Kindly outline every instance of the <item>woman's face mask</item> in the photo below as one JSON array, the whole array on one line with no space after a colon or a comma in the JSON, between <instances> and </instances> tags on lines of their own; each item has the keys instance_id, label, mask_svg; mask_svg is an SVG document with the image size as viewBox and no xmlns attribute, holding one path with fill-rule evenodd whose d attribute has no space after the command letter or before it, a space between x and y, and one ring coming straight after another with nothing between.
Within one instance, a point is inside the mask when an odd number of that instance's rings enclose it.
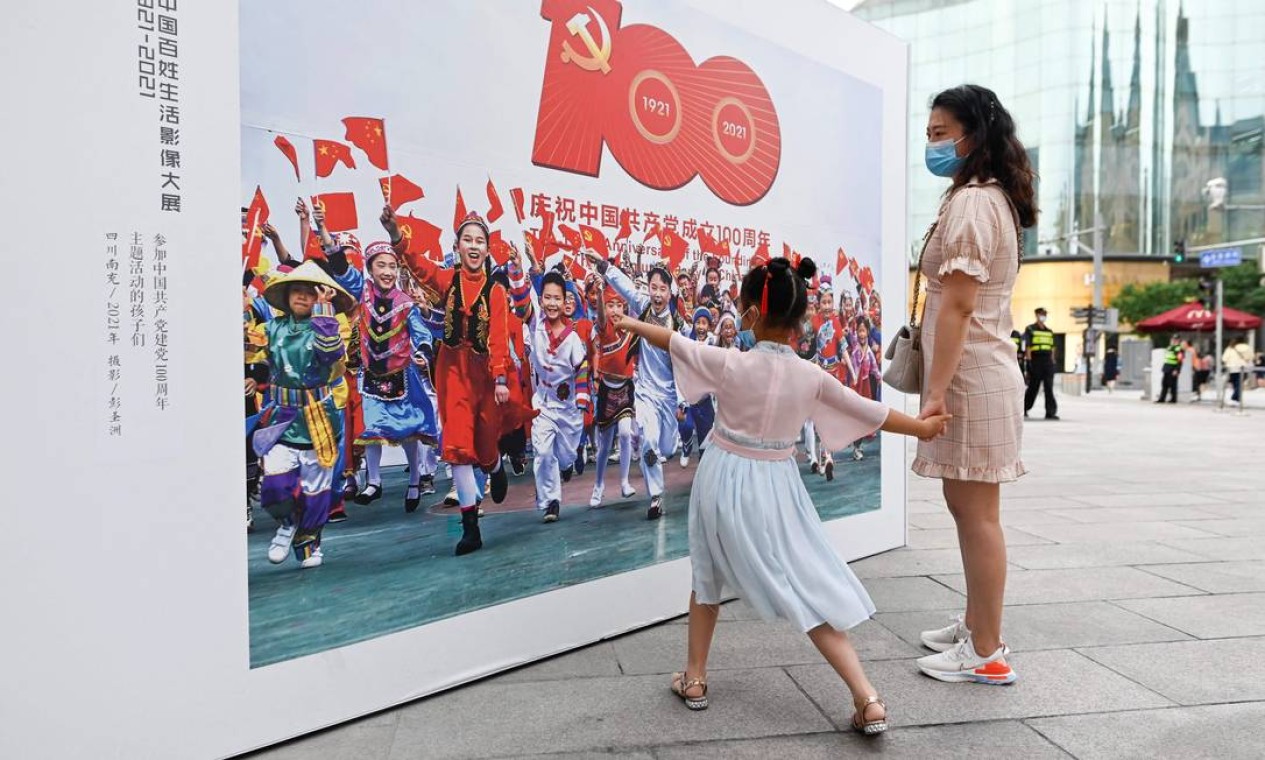
<instances>
[{"instance_id":1,"label":"woman's face mask","mask_svg":"<svg viewBox=\"0 0 1265 760\"><path fill-rule=\"evenodd\" d=\"M953 177L966 158L957 156L956 145L965 137L955 140L949 139L927 143L925 151L925 162L928 169L933 175L944 177Z\"/></svg>"}]
</instances>

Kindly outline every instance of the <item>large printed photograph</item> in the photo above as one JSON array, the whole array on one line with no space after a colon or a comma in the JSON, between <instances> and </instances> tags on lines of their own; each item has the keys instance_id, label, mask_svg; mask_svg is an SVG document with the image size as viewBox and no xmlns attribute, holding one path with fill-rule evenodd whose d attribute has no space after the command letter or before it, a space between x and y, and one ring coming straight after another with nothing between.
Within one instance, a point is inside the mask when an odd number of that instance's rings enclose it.
<instances>
[{"instance_id":1,"label":"large printed photograph","mask_svg":"<svg viewBox=\"0 0 1265 760\"><path fill-rule=\"evenodd\" d=\"M670 326L690 339L739 351L752 346L737 304L738 283L748 270L778 256L812 258L818 266L797 350L863 396L879 399L882 96L878 88L677 3L556 0L533 2L275 0L241 4L241 195L245 440L244 518L248 545L251 666L258 667L343 646L506 602L685 557L690 483L717 416L712 400L687 405L675 385L670 361L613 328L612 315L629 314ZM828 451L810 423L802 431L797 454L805 483L824 521L881 509L878 438Z\"/></svg>"}]
</instances>

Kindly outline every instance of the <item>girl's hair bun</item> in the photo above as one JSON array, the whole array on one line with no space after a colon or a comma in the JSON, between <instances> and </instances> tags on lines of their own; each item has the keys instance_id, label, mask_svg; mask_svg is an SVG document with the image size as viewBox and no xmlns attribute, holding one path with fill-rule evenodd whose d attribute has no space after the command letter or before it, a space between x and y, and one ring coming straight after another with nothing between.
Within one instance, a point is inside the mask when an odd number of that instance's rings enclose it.
<instances>
[{"instance_id":1,"label":"girl's hair bun","mask_svg":"<svg viewBox=\"0 0 1265 760\"><path fill-rule=\"evenodd\" d=\"M795 270L798 275L805 280L810 280L814 277L818 270L817 266L811 258L806 257L801 259Z\"/></svg>"}]
</instances>

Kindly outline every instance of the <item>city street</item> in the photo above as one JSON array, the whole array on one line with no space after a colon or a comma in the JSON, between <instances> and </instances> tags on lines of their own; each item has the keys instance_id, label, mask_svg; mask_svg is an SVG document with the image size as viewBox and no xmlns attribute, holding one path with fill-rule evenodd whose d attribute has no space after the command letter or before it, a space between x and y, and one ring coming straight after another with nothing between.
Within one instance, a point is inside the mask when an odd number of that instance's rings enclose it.
<instances>
[{"instance_id":1,"label":"city street","mask_svg":"<svg viewBox=\"0 0 1265 760\"><path fill-rule=\"evenodd\" d=\"M674 620L256 754L257 758L464 758L616 756L638 758L825 758L865 752L897 757L1152 758L1257 758L1265 755L1265 507L1261 464L1265 459L1265 389L1249 392L1247 414L1217 412L1208 404L1154 405L1131 393L1060 398L1062 422L1031 421L1025 429L1025 460L1032 473L1002 491L1010 564L1005 632L1020 681L1009 688L943 684L921 676L914 667L919 629L944 625L962 608L964 584L954 530L933 482L911 478L909 546L855 563L880 612L853 633L894 724L887 736L868 740L847 729L851 708L845 688L804 637L783 624L760 623L740 601L725 605L711 660L711 709L692 714L667 690L669 674L685 663L685 619Z\"/></svg>"}]
</instances>

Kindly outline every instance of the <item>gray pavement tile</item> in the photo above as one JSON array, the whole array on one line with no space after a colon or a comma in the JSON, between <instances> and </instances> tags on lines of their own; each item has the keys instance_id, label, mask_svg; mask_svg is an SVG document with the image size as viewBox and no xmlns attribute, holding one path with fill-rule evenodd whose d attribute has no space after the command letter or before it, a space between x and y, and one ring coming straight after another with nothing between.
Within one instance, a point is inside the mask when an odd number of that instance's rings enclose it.
<instances>
[{"instance_id":1,"label":"gray pavement tile","mask_svg":"<svg viewBox=\"0 0 1265 760\"><path fill-rule=\"evenodd\" d=\"M520 753L493 757L481 755L475 756L486 760L597 760L601 758L619 758L619 760L655 760L655 756L652 750L632 750L625 748L608 747L591 749L581 752L570 752L524 755ZM418 755L423 758L429 756L423 755Z\"/></svg>"},{"instance_id":2,"label":"gray pavement tile","mask_svg":"<svg viewBox=\"0 0 1265 760\"><path fill-rule=\"evenodd\" d=\"M1165 522L1112 522L1108 523L1088 524L1074 523L1070 524L1024 525L1025 532L1061 543L1107 543L1149 541L1170 541L1214 537L1213 533Z\"/></svg>"},{"instance_id":3,"label":"gray pavement tile","mask_svg":"<svg viewBox=\"0 0 1265 760\"><path fill-rule=\"evenodd\" d=\"M1172 702L1070 650L1020 653L1009 658L1021 679L1014 684L1002 687L973 684L948 684L923 676L912 661L885 661L866 664L867 675L888 705L893 722L899 726L968 722L1160 707ZM827 665L788 667L788 671L839 728L847 725L851 712L850 698L841 678Z\"/></svg>"},{"instance_id":4,"label":"gray pavement tile","mask_svg":"<svg viewBox=\"0 0 1265 760\"><path fill-rule=\"evenodd\" d=\"M1046 511L1091 508L1087 504L1064 497L1045 494L1034 494L1014 495L1003 489L1001 503L1001 510L1003 518L1014 512L1021 511Z\"/></svg>"},{"instance_id":5,"label":"gray pavement tile","mask_svg":"<svg viewBox=\"0 0 1265 760\"><path fill-rule=\"evenodd\" d=\"M400 715L399 710L392 710L334 727L322 732L308 735L277 746L258 751L243 757L251 760L311 760L315 758L363 758L367 760L386 759L389 755Z\"/></svg>"},{"instance_id":6,"label":"gray pavement tile","mask_svg":"<svg viewBox=\"0 0 1265 760\"><path fill-rule=\"evenodd\" d=\"M957 548L958 540L956 528L937 529L911 530L908 535L908 546L913 549ZM1031 535L1017 528L1003 526L1006 545L1011 546L1052 544L1054 542Z\"/></svg>"},{"instance_id":7,"label":"gray pavement tile","mask_svg":"<svg viewBox=\"0 0 1265 760\"><path fill-rule=\"evenodd\" d=\"M1265 536L1247 536L1234 538L1213 538L1172 540L1166 539L1162 541L1164 545L1211 560L1224 561L1265 560Z\"/></svg>"},{"instance_id":8,"label":"gray pavement tile","mask_svg":"<svg viewBox=\"0 0 1265 760\"><path fill-rule=\"evenodd\" d=\"M499 675L496 679L502 683L518 683L566 679L617 676L621 674L618 661L611 642L600 643L567 653Z\"/></svg>"},{"instance_id":9,"label":"gray pavement tile","mask_svg":"<svg viewBox=\"0 0 1265 760\"><path fill-rule=\"evenodd\" d=\"M1078 649L1080 653L1120 674L1161 694L1175 702L1186 705L1258 700L1265 700L1265 638L1240 638L1205 641L1192 641Z\"/></svg>"},{"instance_id":10,"label":"gray pavement tile","mask_svg":"<svg viewBox=\"0 0 1265 760\"><path fill-rule=\"evenodd\" d=\"M1265 517L1258 517L1254 518L1222 519L1208 519L1175 523L1185 526L1227 537L1265 537Z\"/></svg>"},{"instance_id":11,"label":"gray pavement tile","mask_svg":"<svg viewBox=\"0 0 1265 760\"><path fill-rule=\"evenodd\" d=\"M740 599L737 599L723 604L720 617L721 620L760 620L758 612L752 607ZM687 622L688 616L681 618L682 622Z\"/></svg>"},{"instance_id":12,"label":"gray pavement tile","mask_svg":"<svg viewBox=\"0 0 1265 760\"><path fill-rule=\"evenodd\" d=\"M1053 514L1049 511L1033 509L1029 510L1008 511L1003 507L1001 518L1003 525L1009 527L1019 527L1054 524L1066 524L1074 522L1069 518ZM946 510L933 514L923 514L909 515L908 520L911 526L925 530L946 529L955 528L955 523L952 517Z\"/></svg>"},{"instance_id":13,"label":"gray pavement tile","mask_svg":"<svg viewBox=\"0 0 1265 760\"><path fill-rule=\"evenodd\" d=\"M1103 601L1060 604L1038 604L1007 607L1004 612L1004 638L1014 652L1118 644L1188 640L1190 636ZM953 615L940 611L879 613L875 618L878 622L912 645L920 648L919 633L923 630L942 627L953 622Z\"/></svg>"},{"instance_id":14,"label":"gray pavement tile","mask_svg":"<svg viewBox=\"0 0 1265 760\"><path fill-rule=\"evenodd\" d=\"M910 499L907 503L907 512L910 514L928 514L945 512L947 508L943 502L938 500Z\"/></svg>"},{"instance_id":15,"label":"gray pavement tile","mask_svg":"<svg viewBox=\"0 0 1265 760\"><path fill-rule=\"evenodd\" d=\"M838 758L869 755L900 758L937 758L943 760L977 760L982 757L994 757L1001 747L1012 757L1022 757L1026 760L1052 760L1069 758L1067 754L1018 721L915 727L903 727L897 721L885 736L867 738L848 729L834 733L685 745L657 748L654 753L659 760L691 760L713 758L740 760L768 760L772 758L791 758L795 760L834 760Z\"/></svg>"},{"instance_id":16,"label":"gray pavement tile","mask_svg":"<svg viewBox=\"0 0 1265 760\"><path fill-rule=\"evenodd\" d=\"M924 550L898 549L851 563L850 567L858 577L864 579L886 577L915 576L961 571L961 556L957 548Z\"/></svg>"},{"instance_id":17,"label":"gray pavement tile","mask_svg":"<svg viewBox=\"0 0 1265 760\"><path fill-rule=\"evenodd\" d=\"M897 577L895 578L876 578L865 581L864 585L879 612L895 612L902 611L960 609L965 604L965 596L927 577Z\"/></svg>"},{"instance_id":18,"label":"gray pavement tile","mask_svg":"<svg viewBox=\"0 0 1265 760\"><path fill-rule=\"evenodd\" d=\"M1109 508L1148 507L1158 507L1163 506L1186 507L1207 503L1223 503L1224 500L1207 492L1161 490L1153 493L1127 493L1106 495L1077 494L1069 498L1093 506ZM1189 487L1191 483L1189 476L1183 478L1183 485Z\"/></svg>"},{"instance_id":19,"label":"gray pavement tile","mask_svg":"<svg viewBox=\"0 0 1265 760\"><path fill-rule=\"evenodd\" d=\"M1006 585L1005 605L1043 604L1110 599L1135 599L1202 594L1199 590L1153 575L1132 567L1107 567L1040 570L1021 570L1008 573ZM961 574L934 576L936 580L962 593L966 592L965 576Z\"/></svg>"},{"instance_id":20,"label":"gray pavement tile","mask_svg":"<svg viewBox=\"0 0 1265 760\"><path fill-rule=\"evenodd\" d=\"M1249 592L1265 592L1265 561L1245 561L1243 562L1207 562L1187 564L1154 565L1146 567L1145 571L1215 594L1225 594Z\"/></svg>"},{"instance_id":21,"label":"gray pavement tile","mask_svg":"<svg viewBox=\"0 0 1265 760\"><path fill-rule=\"evenodd\" d=\"M1137 542L1133 543L1086 543L1033 546L1008 546L1008 561L1012 564L1029 570L1091 567L1099 567L1189 562L1203 560L1200 555L1155 542Z\"/></svg>"},{"instance_id":22,"label":"gray pavement tile","mask_svg":"<svg viewBox=\"0 0 1265 760\"><path fill-rule=\"evenodd\" d=\"M717 626L708 661L709 672L733 669L742 669L823 662L822 657L806 635L783 622L766 623L758 621L725 621ZM622 670L628 675L665 674L680 670L684 667L686 656L686 629L679 626L659 626L621 637L612 642ZM849 632L862 659L886 659L907 658L915 654L915 650L885 628L870 620Z\"/></svg>"},{"instance_id":23,"label":"gray pavement tile","mask_svg":"<svg viewBox=\"0 0 1265 760\"><path fill-rule=\"evenodd\" d=\"M1243 636L1265 636L1265 593L1244 593L1209 595L1164 599L1138 599L1119 601L1120 606L1169 626L1203 639Z\"/></svg>"},{"instance_id":24,"label":"gray pavement tile","mask_svg":"<svg viewBox=\"0 0 1265 760\"><path fill-rule=\"evenodd\" d=\"M1208 483L1206 490L1217 498L1233 504L1254 505L1260 508L1265 508L1265 494L1259 489L1227 490L1218 490L1216 484Z\"/></svg>"},{"instance_id":25,"label":"gray pavement tile","mask_svg":"<svg viewBox=\"0 0 1265 760\"><path fill-rule=\"evenodd\" d=\"M1131 522L1199 521L1220 519L1224 517L1201 507L1173 506L1139 506L1137 507L1094 507L1082 509L1059 510L1050 510L1050 514L1055 514L1076 522L1087 523ZM1190 527L1200 528L1199 524L1191 523Z\"/></svg>"},{"instance_id":26,"label":"gray pavement tile","mask_svg":"<svg viewBox=\"0 0 1265 760\"><path fill-rule=\"evenodd\" d=\"M809 733L830 730L831 725L782 669L714 672L710 676L712 707L703 712L689 712L669 690L667 679L662 675L515 684L488 681L403 707L390 756L397 759L424 757L429 760L640 749L659 744Z\"/></svg>"},{"instance_id":27,"label":"gray pavement tile","mask_svg":"<svg viewBox=\"0 0 1265 760\"><path fill-rule=\"evenodd\" d=\"M1181 758L1185 760L1258 760L1265 755L1265 703L1247 703L1159 709L1086 716L1035 719L1027 722L1028 726L1038 731L1080 760L1153 760L1157 758Z\"/></svg>"},{"instance_id":28,"label":"gray pavement tile","mask_svg":"<svg viewBox=\"0 0 1265 760\"><path fill-rule=\"evenodd\" d=\"M1258 492L1256 502L1250 503L1246 501L1212 505L1200 505L1199 510L1213 513L1223 518L1232 518L1241 519L1260 518L1265 512L1265 496Z\"/></svg>"}]
</instances>

